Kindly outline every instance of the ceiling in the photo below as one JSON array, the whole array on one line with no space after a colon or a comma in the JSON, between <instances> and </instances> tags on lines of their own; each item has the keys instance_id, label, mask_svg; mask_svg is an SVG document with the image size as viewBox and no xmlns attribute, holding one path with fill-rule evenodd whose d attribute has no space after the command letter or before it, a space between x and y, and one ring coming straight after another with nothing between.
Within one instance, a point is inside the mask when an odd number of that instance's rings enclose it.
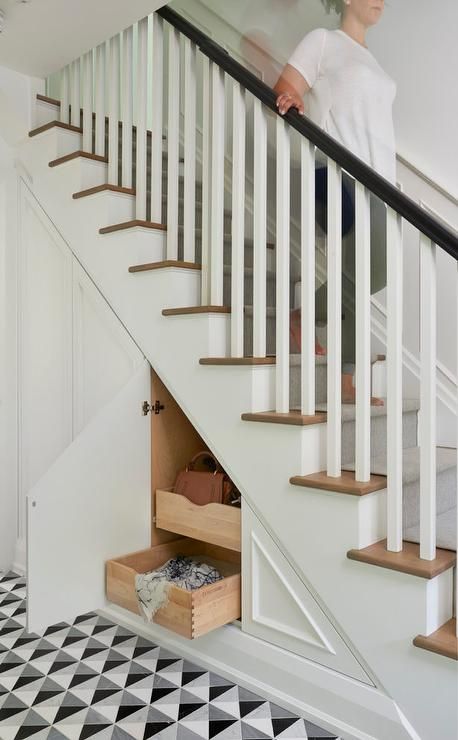
<instances>
[{"instance_id":1,"label":"ceiling","mask_svg":"<svg viewBox=\"0 0 458 740\"><path fill-rule=\"evenodd\" d=\"M0 35L0 66L4 66L34 77L44 77L57 70L72 60L161 6L168 3L164 0L0 0L0 8L5 14L4 30Z\"/></svg>"}]
</instances>

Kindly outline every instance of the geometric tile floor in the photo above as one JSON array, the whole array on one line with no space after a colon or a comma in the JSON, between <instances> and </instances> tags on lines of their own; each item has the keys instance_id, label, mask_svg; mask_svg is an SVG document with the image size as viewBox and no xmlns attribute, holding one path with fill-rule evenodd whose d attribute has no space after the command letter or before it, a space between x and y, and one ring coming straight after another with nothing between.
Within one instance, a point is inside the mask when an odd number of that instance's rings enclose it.
<instances>
[{"instance_id":1,"label":"geometric tile floor","mask_svg":"<svg viewBox=\"0 0 458 740\"><path fill-rule=\"evenodd\" d=\"M41 636L25 633L25 579L13 573L0 574L0 740L20 740L31 737L35 740L146 740L153 737L162 740L262 740L268 738L337 739L331 734L219 676L185 660L120 626L92 613L77 618L72 625L62 623L51 627Z\"/></svg>"}]
</instances>

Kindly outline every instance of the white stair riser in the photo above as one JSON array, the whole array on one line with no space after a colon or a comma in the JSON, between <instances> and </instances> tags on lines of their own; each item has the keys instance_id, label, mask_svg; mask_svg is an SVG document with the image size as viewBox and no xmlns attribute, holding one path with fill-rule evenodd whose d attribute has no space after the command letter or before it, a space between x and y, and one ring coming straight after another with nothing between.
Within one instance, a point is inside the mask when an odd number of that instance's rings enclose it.
<instances>
[{"instance_id":1,"label":"white stair riser","mask_svg":"<svg viewBox=\"0 0 458 740\"><path fill-rule=\"evenodd\" d=\"M69 189L76 193L83 190L107 183L107 163L80 157L49 169L66 179Z\"/></svg>"},{"instance_id":2,"label":"white stair riser","mask_svg":"<svg viewBox=\"0 0 458 740\"><path fill-rule=\"evenodd\" d=\"M34 126L36 128L56 120L59 120L60 116L60 106L40 100L36 100Z\"/></svg>"},{"instance_id":3,"label":"white stair riser","mask_svg":"<svg viewBox=\"0 0 458 740\"><path fill-rule=\"evenodd\" d=\"M117 250L124 253L129 262L129 267L133 265L160 262L165 259L166 243L166 237L165 232L158 230L143 229L140 227L133 229L129 229L129 248L127 252L125 242L126 232L122 230L102 235L101 238L105 240Z\"/></svg>"},{"instance_id":4,"label":"white stair riser","mask_svg":"<svg viewBox=\"0 0 458 740\"><path fill-rule=\"evenodd\" d=\"M97 232L105 226L132 220L135 218L135 201L134 196L128 194L110 191L103 191L85 197L73 200L73 202L78 204L79 211L85 215L94 226Z\"/></svg>"},{"instance_id":5,"label":"white stair riser","mask_svg":"<svg viewBox=\"0 0 458 740\"><path fill-rule=\"evenodd\" d=\"M82 135L76 132L58 127L54 127L30 138L28 142L21 151L21 159L29 171L38 171L48 167L50 161L82 149Z\"/></svg>"}]
</instances>

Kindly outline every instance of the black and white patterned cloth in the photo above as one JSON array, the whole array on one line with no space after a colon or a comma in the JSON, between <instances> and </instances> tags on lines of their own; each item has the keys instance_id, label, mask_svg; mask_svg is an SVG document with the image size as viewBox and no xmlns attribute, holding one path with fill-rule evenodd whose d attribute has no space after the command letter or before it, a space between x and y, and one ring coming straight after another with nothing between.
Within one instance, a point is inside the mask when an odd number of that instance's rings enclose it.
<instances>
[{"instance_id":1,"label":"black and white patterned cloth","mask_svg":"<svg viewBox=\"0 0 458 740\"><path fill-rule=\"evenodd\" d=\"M154 737L164 740L269 740L276 738L303 740L338 740L336 736L216 674L186 660L95 613L83 615L70 624L61 623L48 628L43 635L28 634L25 629L26 603L26 580L13 573L0 574L0 740L87 740L147 740Z\"/></svg>"},{"instance_id":2,"label":"black and white patterned cloth","mask_svg":"<svg viewBox=\"0 0 458 740\"><path fill-rule=\"evenodd\" d=\"M199 558L179 555L168 561L159 568L144 574L137 574L135 580L136 590L140 605L147 619L151 621L156 611L167 603L169 587L173 585L189 590L194 590L222 579L221 575L216 568L204 562Z\"/></svg>"}]
</instances>

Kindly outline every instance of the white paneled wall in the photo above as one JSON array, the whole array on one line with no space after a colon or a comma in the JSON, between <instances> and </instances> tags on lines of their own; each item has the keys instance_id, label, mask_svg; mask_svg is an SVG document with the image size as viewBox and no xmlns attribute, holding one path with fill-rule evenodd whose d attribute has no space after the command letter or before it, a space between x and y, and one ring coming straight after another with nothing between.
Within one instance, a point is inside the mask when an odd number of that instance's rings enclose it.
<instances>
[{"instance_id":1,"label":"white paneled wall","mask_svg":"<svg viewBox=\"0 0 458 740\"><path fill-rule=\"evenodd\" d=\"M18 535L21 540L25 535L25 496L50 466L96 414L106 405L129 380L142 359L142 355L127 332L73 255L70 249L26 187L22 185L20 190L21 226L19 245L19 320L18 324L19 366L19 438Z\"/></svg>"}]
</instances>

